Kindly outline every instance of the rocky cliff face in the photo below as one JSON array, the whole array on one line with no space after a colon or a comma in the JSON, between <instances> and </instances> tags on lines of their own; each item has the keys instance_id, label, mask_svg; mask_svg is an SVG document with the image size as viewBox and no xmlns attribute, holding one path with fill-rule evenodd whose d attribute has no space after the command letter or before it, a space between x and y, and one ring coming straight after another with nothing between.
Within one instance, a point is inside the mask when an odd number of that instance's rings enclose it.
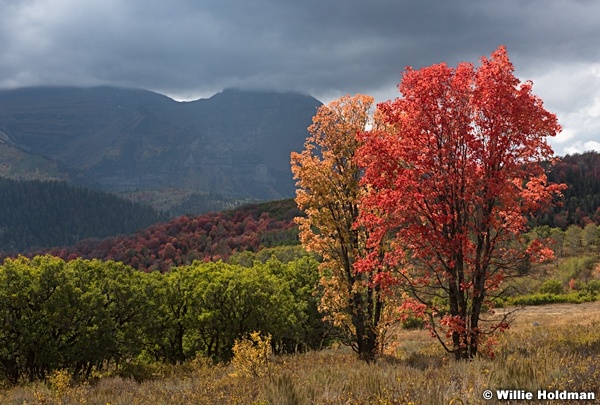
<instances>
[{"instance_id":1,"label":"rocky cliff face","mask_svg":"<svg viewBox=\"0 0 600 405\"><path fill-rule=\"evenodd\" d=\"M273 199L293 196L294 185L289 167L290 151L301 150L312 118L321 103L312 97L298 94L226 90L208 99L182 103L149 91L102 87L98 88L31 88L0 92L0 131L4 143L25 152L58 162L86 176L104 189L116 191L138 189L179 188L261 199Z\"/></svg>"}]
</instances>

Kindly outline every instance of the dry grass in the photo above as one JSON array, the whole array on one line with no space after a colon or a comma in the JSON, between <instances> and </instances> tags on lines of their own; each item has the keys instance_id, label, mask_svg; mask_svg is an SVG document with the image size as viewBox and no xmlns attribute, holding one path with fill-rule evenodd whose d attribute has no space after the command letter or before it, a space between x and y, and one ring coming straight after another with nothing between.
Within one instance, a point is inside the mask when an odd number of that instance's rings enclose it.
<instances>
[{"instance_id":1,"label":"dry grass","mask_svg":"<svg viewBox=\"0 0 600 405\"><path fill-rule=\"evenodd\" d=\"M541 326L554 327L567 326L575 324L584 324L593 322L600 323L600 301L577 304L558 304L539 306L531 306L524 308L516 313L517 316L512 324L513 330L520 330L532 326L536 322ZM508 311L510 309L498 309L496 312Z\"/></svg>"},{"instance_id":2,"label":"dry grass","mask_svg":"<svg viewBox=\"0 0 600 405\"><path fill-rule=\"evenodd\" d=\"M0 392L0 403L7 404L217 404L477 404L509 403L505 401L484 401L481 393L486 389L501 389L594 391L600 397L600 302L577 305L556 305L527 308L519 313L512 329L501 337L495 360L479 358L471 362L454 363L424 331L399 331L396 355L382 358L376 364L370 365L357 361L354 355L346 349L329 350L294 356L284 356L275 359L268 375L257 377L238 376L230 366L215 366L201 360L165 370L159 378L141 383L115 376L104 377L93 383L65 386L63 376L58 374L55 381L11 388Z\"/></svg>"}]
</instances>

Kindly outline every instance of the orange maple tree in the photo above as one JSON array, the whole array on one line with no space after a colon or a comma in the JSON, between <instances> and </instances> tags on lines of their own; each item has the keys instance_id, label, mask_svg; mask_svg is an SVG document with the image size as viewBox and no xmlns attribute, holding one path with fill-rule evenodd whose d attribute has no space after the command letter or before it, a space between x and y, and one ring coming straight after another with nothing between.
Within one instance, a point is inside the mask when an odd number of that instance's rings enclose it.
<instances>
[{"instance_id":1,"label":"orange maple tree","mask_svg":"<svg viewBox=\"0 0 600 405\"><path fill-rule=\"evenodd\" d=\"M366 192L365 186L360 185L361 171L353 156L360 145L357 135L368 125L372 125L374 100L371 96L357 95L343 97L319 108L309 129L310 134L301 153L291 153L292 172L297 180L296 202L299 208L305 212L306 217L296 219L300 229L300 239L306 249L318 253L323 259L320 268L323 296L320 307L342 332L345 343L352 346L362 360L373 361L377 349L378 326L381 319L384 301L380 286L372 281L376 273L358 273L353 265L366 254L367 231L362 227L355 226L360 211L359 202Z\"/></svg>"},{"instance_id":2,"label":"orange maple tree","mask_svg":"<svg viewBox=\"0 0 600 405\"><path fill-rule=\"evenodd\" d=\"M452 69L443 63L417 70L406 68L399 88L402 97L377 105L385 121L393 130L376 130L363 132L363 145L356 154L364 170L364 184L370 191L364 198L360 222L369 232L368 246L374 249L356 265L363 273L370 273L392 267L408 292L402 307L425 318L432 333L457 360L476 356L484 337L508 326L505 317L491 317L493 322L483 322L482 314L493 306L491 300L507 272L526 256L542 260L550 251L538 243L521 250L515 242L525 228L527 215L550 203L554 195L560 192L561 186L548 184L540 161L551 159L553 152L546 139L561 131L555 115L545 110L541 99L532 94L532 82L519 82L513 73L514 69L504 47L500 47L488 58L483 57L479 68L465 62ZM384 252L375 248L386 245Z\"/></svg>"}]
</instances>

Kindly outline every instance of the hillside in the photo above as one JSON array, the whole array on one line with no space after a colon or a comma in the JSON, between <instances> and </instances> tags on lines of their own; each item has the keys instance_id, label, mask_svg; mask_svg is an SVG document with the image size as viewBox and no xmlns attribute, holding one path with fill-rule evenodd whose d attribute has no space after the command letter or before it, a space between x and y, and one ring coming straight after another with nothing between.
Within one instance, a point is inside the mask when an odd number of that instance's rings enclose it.
<instances>
[{"instance_id":1,"label":"hillside","mask_svg":"<svg viewBox=\"0 0 600 405\"><path fill-rule=\"evenodd\" d=\"M130 235L104 238L93 238L82 240L72 246L30 252L28 256L47 253L60 257L66 260L78 257L89 259L115 260L141 270L159 270L164 271L175 265L189 264L196 260L210 261L225 260L235 253L247 251L256 252L264 248L299 244L298 231L293 219L300 214L292 199L259 204L248 205L235 210L192 216L182 216L166 222L157 223Z\"/></svg>"},{"instance_id":2,"label":"hillside","mask_svg":"<svg viewBox=\"0 0 600 405\"><path fill-rule=\"evenodd\" d=\"M555 183L563 183L568 186L557 206L551 207L545 212L538 215L535 221L535 225L547 225L564 229L570 225L577 225L582 227L589 223L600 224L600 152L588 152L583 154L566 155L560 159L548 174L548 181Z\"/></svg>"},{"instance_id":3,"label":"hillside","mask_svg":"<svg viewBox=\"0 0 600 405\"><path fill-rule=\"evenodd\" d=\"M28 154L46 159L43 164L38 157L29 159L34 165L30 171L48 172L48 178L56 178L55 169L47 169L47 162L59 162L63 172L72 172L60 178L74 179L76 173L106 190L115 191L182 189L240 197L267 200L293 196L294 185L289 167L290 151L301 149L313 116L321 103L312 97L299 94L227 90L212 97L191 102L177 102L163 95L143 90L105 87L91 88L39 87L0 91L0 143L11 147L15 154ZM4 172L20 173L16 169L5 167ZM10 159L3 159L3 165L10 165Z\"/></svg>"},{"instance_id":4,"label":"hillside","mask_svg":"<svg viewBox=\"0 0 600 405\"><path fill-rule=\"evenodd\" d=\"M46 158L42 156L30 154L12 145L6 143L7 137L4 133L0 132L0 177L18 180L50 180L65 181L76 184L92 186L93 182L80 172L70 169L60 162Z\"/></svg>"},{"instance_id":5,"label":"hillside","mask_svg":"<svg viewBox=\"0 0 600 405\"><path fill-rule=\"evenodd\" d=\"M12 253L21 252L26 250L59 245L71 245L82 239L93 237L104 237L120 234L129 234L166 218L149 207L134 203L107 193L69 185L63 182L53 181L16 181L0 177L0 252Z\"/></svg>"},{"instance_id":6,"label":"hillside","mask_svg":"<svg viewBox=\"0 0 600 405\"><path fill-rule=\"evenodd\" d=\"M12 225L3 232L1 250L19 251L37 247L62 246L51 251L62 258L75 257L111 259L125 262L139 269L165 269L175 264L191 263L195 259L208 260L227 259L232 253L275 246L281 244L298 244L297 228L293 222L294 217L301 214L292 199L249 205L227 211L196 215L181 215L167 222L156 223L145 229L140 229L153 223L150 216L144 225L131 226L128 231L121 226L128 222L116 220L114 231L110 232L109 223L104 223L103 232L73 231L75 218L67 211L55 210L53 216L44 216L42 208L49 208L47 204L34 201L60 201L48 189L43 197L33 194L23 200L27 202L12 211L5 205L4 224L10 219ZM568 156L557 164L549 176L550 181L566 183L568 187L565 191L560 206L551 208L531 221L531 226L547 225L565 228L573 224L583 227L589 222L600 223L600 182L597 171L592 170L600 166L596 162L600 154L591 152L586 154ZM221 196L186 193L178 194L176 190L168 190L170 204L182 213L210 207L217 212L236 204L236 200L227 200ZM141 191L134 194L134 199L143 203L151 192ZM69 202L77 206L90 206L84 201L77 203L79 197L73 196ZM96 210L86 222L90 227L97 222ZM108 208L112 212L129 212L123 209ZM126 220L142 215L143 211L138 211ZM28 225L35 220L38 226ZM115 236L130 233L126 236Z\"/></svg>"}]
</instances>

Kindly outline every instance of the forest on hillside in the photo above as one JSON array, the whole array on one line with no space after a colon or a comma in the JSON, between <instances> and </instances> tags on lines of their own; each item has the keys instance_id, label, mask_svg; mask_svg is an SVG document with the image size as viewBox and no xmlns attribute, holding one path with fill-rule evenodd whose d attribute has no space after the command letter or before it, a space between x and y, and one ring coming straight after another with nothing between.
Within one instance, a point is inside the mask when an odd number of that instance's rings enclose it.
<instances>
[{"instance_id":1,"label":"forest on hillside","mask_svg":"<svg viewBox=\"0 0 600 405\"><path fill-rule=\"evenodd\" d=\"M191 264L194 260L209 261L227 260L235 252L257 252L265 248L287 245L299 245L297 228L293 218L299 213L291 199L280 202L274 202L267 205L253 205L233 211L205 214L197 216L183 216L153 225L128 236L112 237L101 239L85 239L69 247L52 249L48 252L66 260L78 257L89 259L115 260L131 266L136 269L148 271L156 270L165 271L173 266ZM271 212L263 211L268 206ZM283 210L278 215L277 209ZM44 253L49 251L38 251Z\"/></svg>"},{"instance_id":2,"label":"forest on hillside","mask_svg":"<svg viewBox=\"0 0 600 405\"><path fill-rule=\"evenodd\" d=\"M549 171L548 180L554 183L565 183L568 187L562 192L563 197L559 200L559 204L548 208L536 217L536 225L547 225L564 229L573 224L582 227L589 223L600 224L600 153L591 151L581 154L566 155L558 160L553 168Z\"/></svg>"},{"instance_id":3,"label":"forest on hillside","mask_svg":"<svg viewBox=\"0 0 600 405\"><path fill-rule=\"evenodd\" d=\"M168 218L160 213L149 207L122 199L112 194L74 186L59 181L22 181L0 178L0 252L13 254L19 252L46 247L72 245L83 239L94 237L100 238L131 233Z\"/></svg>"},{"instance_id":4,"label":"forest on hillside","mask_svg":"<svg viewBox=\"0 0 600 405\"><path fill-rule=\"evenodd\" d=\"M70 255L89 258L111 258L121 260L138 268L163 267L159 264L166 242L167 229L171 229L169 237L179 239L177 255L189 255L187 259L177 260L173 263L190 263L194 258L207 259L229 256L231 250L256 249L261 243L266 246L291 242L299 244L292 218L300 213L292 199L266 204L251 204L219 214L215 213L181 215L169 220L166 213L157 211L143 204L148 193L135 193L134 203L110 194L54 181L19 181L0 178L0 194L2 201L0 208L0 256L18 253L39 252L54 248L52 252L66 259ZM548 207L529 220L532 227L546 225L564 230L571 225L583 227L589 223L600 224L600 152L589 152L582 154L568 155L559 159L548 175L549 182L567 184L555 206ZM235 201L219 200L219 196L191 193L170 211L179 213L222 208ZM256 222L264 211L273 220L287 222L267 225L258 240L251 241L254 230L252 226L242 231L239 223L229 224L228 220L248 225L250 216ZM225 229L237 227L235 231L204 229L205 221L220 225ZM231 238L246 234L245 240ZM160 244L148 242L157 237ZM202 223L201 231L195 224ZM137 250L135 255L129 249ZM161 246L154 250L153 245ZM273 235L280 229L278 236ZM189 239L194 239L190 246Z\"/></svg>"}]
</instances>

